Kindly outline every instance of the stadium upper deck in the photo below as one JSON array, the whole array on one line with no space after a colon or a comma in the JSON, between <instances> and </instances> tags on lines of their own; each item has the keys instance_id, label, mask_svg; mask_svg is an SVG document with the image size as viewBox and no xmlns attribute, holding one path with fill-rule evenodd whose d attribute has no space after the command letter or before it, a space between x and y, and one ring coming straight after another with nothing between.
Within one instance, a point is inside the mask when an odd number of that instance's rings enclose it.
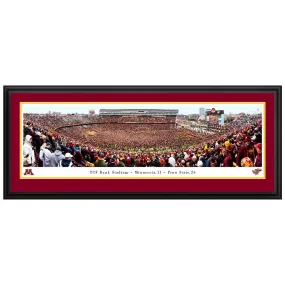
<instances>
[{"instance_id":1,"label":"stadium upper deck","mask_svg":"<svg viewBox=\"0 0 285 285\"><path fill-rule=\"evenodd\" d=\"M157 115L170 116L177 116L179 111L180 110L174 109L100 109L99 111L99 115L121 115L119 116L126 115L131 115L129 116L136 115L144 115L153 116Z\"/></svg>"}]
</instances>

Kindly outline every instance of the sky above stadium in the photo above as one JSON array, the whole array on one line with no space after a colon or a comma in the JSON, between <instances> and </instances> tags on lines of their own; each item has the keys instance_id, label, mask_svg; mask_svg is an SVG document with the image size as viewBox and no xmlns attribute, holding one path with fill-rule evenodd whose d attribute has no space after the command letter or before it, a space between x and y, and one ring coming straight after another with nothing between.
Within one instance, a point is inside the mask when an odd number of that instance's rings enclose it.
<instances>
[{"instance_id":1,"label":"sky above stadium","mask_svg":"<svg viewBox=\"0 0 285 285\"><path fill-rule=\"evenodd\" d=\"M83 114L88 114L90 110L95 110L95 113L98 114L100 109L178 109L180 114L188 115L189 114L200 114L199 109L201 108L210 109L214 108L218 110L224 110L226 115L230 113L235 114L242 112L246 113L251 114L262 112L263 108L262 104L200 104L192 104L194 103L186 104L121 104L83 104L79 103L73 104L65 103L67 104L23 104L22 107L23 113L48 113L49 111L54 112L60 112L63 114L69 114L74 113Z\"/></svg>"}]
</instances>

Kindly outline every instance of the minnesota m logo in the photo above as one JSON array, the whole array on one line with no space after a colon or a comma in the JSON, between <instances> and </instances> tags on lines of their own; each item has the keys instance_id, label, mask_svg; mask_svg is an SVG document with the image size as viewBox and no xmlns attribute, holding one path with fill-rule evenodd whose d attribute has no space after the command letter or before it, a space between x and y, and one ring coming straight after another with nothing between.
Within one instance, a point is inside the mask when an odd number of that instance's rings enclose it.
<instances>
[{"instance_id":1,"label":"minnesota m logo","mask_svg":"<svg viewBox=\"0 0 285 285\"><path fill-rule=\"evenodd\" d=\"M32 169L25 169L25 171L24 175L34 175L32 171Z\"/></svg>"}]
</instances>

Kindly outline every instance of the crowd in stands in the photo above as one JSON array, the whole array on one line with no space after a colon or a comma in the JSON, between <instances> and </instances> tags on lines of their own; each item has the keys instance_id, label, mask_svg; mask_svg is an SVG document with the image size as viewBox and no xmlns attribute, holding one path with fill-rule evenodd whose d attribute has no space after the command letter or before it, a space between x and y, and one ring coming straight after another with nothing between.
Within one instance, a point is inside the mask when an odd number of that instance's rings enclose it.
<instances>
[{"instance_id":1,"label":"crowd in stands","mask_svg":"<svg viewBox=\"0 0 285 285\"><path fill-rule=\"evenodd\" d=\"M98 122L105 123L154 123L175 124L176 119L176 115L101 115Z\"/></svg>"},{"instance_id":2,"label":"crowd in stands","mask_svg":"<svg viewBox=\"0 0 285 285\"><path fill-rule=\"evenodd\" d=\"M110 125L86 125L62 128L58 132L53 130L59 127L79 123L91 123L94 118L87 117L75 118L71 116L45 116L25 114L24 119L23 140L23 166L55 167L157 167L262 167L262 124L261 115L245 115L229 123L226 128L217 128L208 133L203 133L196 131L183 129L171 130L156 130L152 125L146 130L140 130L140 125L124 125L110 130ZM96 135L88 135L88 131L94 131Z\"/></svg>"},{"instance_id":3,"label":"crowd in stands","mask_svg":"<svg viewBox=\"0 0 285 285\"><path fill-rule=\"evenodd\" d=\"M92 123L98 121L98 116L94 115L70 115L72 114L66 115L58 115L36 114L29 114L25 113L23 117L25 122L28 122L27 121L36 123L37 128L46 129L50 129L55 130L56 128L68 125L84 123Z\"/></svg>"}]
</instances>

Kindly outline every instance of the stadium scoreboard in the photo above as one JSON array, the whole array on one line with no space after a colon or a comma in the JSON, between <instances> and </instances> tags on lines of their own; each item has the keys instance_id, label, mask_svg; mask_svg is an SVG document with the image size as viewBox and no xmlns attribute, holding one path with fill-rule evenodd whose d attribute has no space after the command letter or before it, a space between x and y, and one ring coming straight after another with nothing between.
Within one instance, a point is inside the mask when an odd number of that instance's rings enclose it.
<instances>
[{"instance_id":1,"label":"stadium scoreboard","mask_svg":"<svg viewBox=\"0 0 285 285\"><path fill-rule=\"evenodd\" d=\"M214 108L206 110L206 124L210 125L219 126L224 126L224 110L217 110Z\"/></svg>"}]
</instances>

